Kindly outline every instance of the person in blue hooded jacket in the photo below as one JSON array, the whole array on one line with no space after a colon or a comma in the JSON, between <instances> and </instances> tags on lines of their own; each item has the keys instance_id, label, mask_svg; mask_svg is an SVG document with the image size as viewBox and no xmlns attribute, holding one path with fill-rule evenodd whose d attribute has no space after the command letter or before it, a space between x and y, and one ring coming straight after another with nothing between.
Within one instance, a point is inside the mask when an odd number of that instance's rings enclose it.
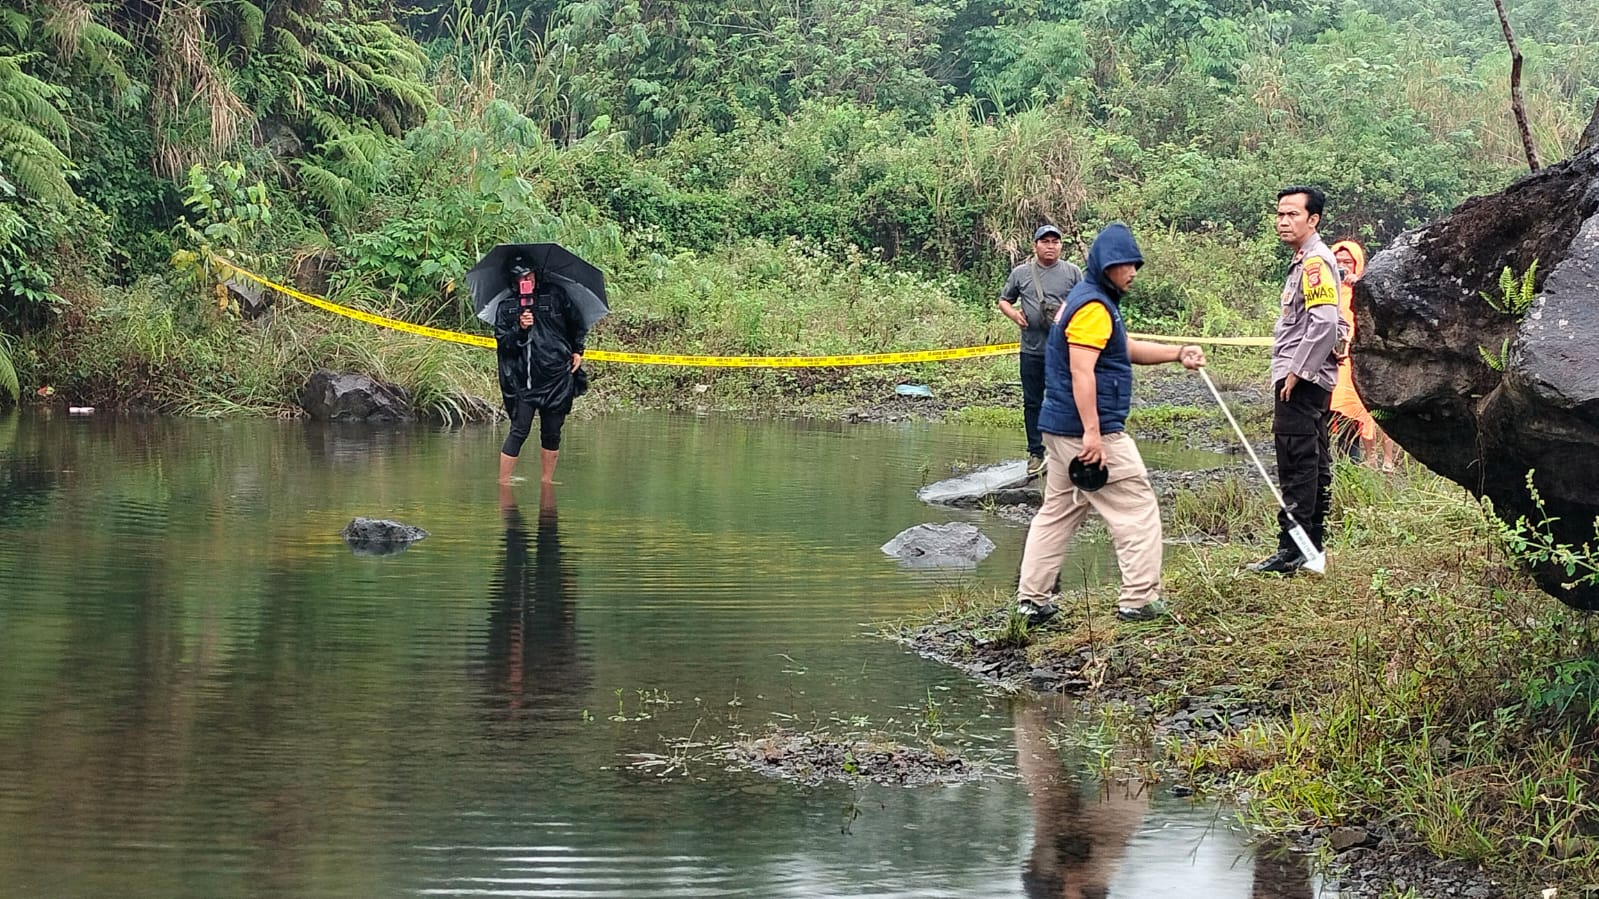
<instances>
[{"instance_id":1,"label":"person in blue hooded jacket","mask_svg":"<svg viewBox=\"0 0 1599 899\"><path fill-rule=\"evenodd\" d=\"M1204 351L1198 346L1174 346L1129 338L1118 306L1144 262L1128 226L1114 222L1099 232L1087 257L1084 278L1068 294L1061 313L1051 326L1045 349L1045 394L1038 421L1048 456L1043 504L1030 525L1021 564L1017 612L1039 625L1057 613L1053 592L1068 543L1091 508L1103 517L1113 541L1122 578L1116 617L1124 621L1150 620L1166 612L1159 598L1163 535L1157 502L1139 451L1124 427L1130 407L1134 364L1179 363L1192 370L1205 365ZM1104 484L1095 487L1093 477L1083 478L1084 488L1074 482L1071 467L1104 468ZM1082 466L1068 466L1075 458Z\"/></svg>"}]
</instances>

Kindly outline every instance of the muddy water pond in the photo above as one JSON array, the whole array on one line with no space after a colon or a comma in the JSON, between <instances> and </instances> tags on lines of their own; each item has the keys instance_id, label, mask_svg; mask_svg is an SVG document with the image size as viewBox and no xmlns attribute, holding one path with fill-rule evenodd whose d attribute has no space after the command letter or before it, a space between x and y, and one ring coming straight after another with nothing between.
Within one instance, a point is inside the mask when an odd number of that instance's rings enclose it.
<instances>
[{"instance_id":1,"label":"muddy water pond","mask_svg":"<svg viewBox=\"0 0 1599 899\"><path fill-rule=\"evenodd\" d=\"M1054 708L995 694L870 632L870 622L918 611L945 582L989 588L1012 582L1025 528L987 515L922 505L915 490L958 467L1017 456L1014 436L925 424L838 424L619 414L570 424L554 490L524 482L503 493L492 480L499 430L333 428L298 422L15 416L0 417L0 884L13 896L995 897L1060 896L1310 897L1321 893L1302 865L1255 859L1226 812L1168 795L1093 783L1044 738ZM988 772L965 782L927 787L783 780L732 763L720 747L779 729L945 747ZM878 547L912 524L951 521L976 523L998 548L972 571L902 569ZM352 554L338 532L354 516L392 517L432 533L394 556ZM1068 580L1100 579L1114 564L1103 544L1075 555ZM1152 466L1204 463L1147 446Z\"/></svg>"}]
</instances>

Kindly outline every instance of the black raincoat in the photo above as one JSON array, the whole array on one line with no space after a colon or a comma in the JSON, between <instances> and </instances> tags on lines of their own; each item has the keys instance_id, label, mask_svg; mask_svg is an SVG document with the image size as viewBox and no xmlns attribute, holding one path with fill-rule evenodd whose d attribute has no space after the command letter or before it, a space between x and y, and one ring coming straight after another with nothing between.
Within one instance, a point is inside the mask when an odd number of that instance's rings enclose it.
<instances>
[{"instance_id":1,"label":"black raincoat","mask_svg":"<svg viewBox=\"0 0 1599 899\"><path fill-rule=\"evenodd\" d=\"M499 380L507 414L514 417L517 400L525 401L550 414L568 414L573 400L587 390L587 372L581 369L576 374L571 371L572 353L583 353L587 330L561 287L551 284L539 284L532 299L533 325L524 332L517 321L522 310L517 296L508 296L499 303L495 318Z\"/></svg>"}]
</instances>

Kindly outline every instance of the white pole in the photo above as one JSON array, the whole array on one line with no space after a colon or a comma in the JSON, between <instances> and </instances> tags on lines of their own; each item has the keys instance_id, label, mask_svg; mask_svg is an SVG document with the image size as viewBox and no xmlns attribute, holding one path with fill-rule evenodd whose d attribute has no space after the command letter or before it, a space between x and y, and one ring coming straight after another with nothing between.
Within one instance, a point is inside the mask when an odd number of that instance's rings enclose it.
<instances>
[{"instance_id":1,"label":"white pole","mask_svg":"<svg viewBox=\"0 0 1599 899\"><path fill-rule=\"evenodd\" d=\"M1325 572L1325 555L1317 549L1287 507L1278 487L1267 473L1264 466L1211 379L1202 366L1197 370L1227 419L1263 479L1267 484L1275 499L1291 523L1289 534L1305 559L1304 567L1318 574Z\"/></svg>"}]
</instances>

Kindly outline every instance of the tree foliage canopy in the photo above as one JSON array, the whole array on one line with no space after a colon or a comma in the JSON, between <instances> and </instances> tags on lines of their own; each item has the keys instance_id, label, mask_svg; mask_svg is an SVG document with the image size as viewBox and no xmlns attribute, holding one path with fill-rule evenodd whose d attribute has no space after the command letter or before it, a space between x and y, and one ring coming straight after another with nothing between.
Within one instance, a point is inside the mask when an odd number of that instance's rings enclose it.
<instances>
[{"instance_id":1,"label":"tree foliage canopy","mask_svg":"<svg viewBox=\"0 0 1599 899\"><path fill-rule=\"evenodd\" d=\"M955 292L984 299L1037 220L1058 220L1080 241L1109 218L1248 245L1262 236L1271 185L1311 180L1329 189L1331 229L1379 241L1513 175L1520 155L1501 96L1508 66L1493 11L1436 0L803 0L457 0L405 12L370 0L21 0L0 13L0 325L26 327L69 292L62 280L90 274L119 281L168 271L173 250L207 226L180 193L192 167L234 160L270 195L274 214L238 250L269 259L321 254L338 285L400 300L430 319L461 311L452 286L481 247L509 237L557 237L583 246L624 281L663 257L796 238L819 250L857 248L905 270L958 275ZM1564 155L1599 97L1599 20L1579 8L1586 0L1519 0L1508 5L1525 44L1535 136L1552 159Z\"/></svg>"}]
</instances>

